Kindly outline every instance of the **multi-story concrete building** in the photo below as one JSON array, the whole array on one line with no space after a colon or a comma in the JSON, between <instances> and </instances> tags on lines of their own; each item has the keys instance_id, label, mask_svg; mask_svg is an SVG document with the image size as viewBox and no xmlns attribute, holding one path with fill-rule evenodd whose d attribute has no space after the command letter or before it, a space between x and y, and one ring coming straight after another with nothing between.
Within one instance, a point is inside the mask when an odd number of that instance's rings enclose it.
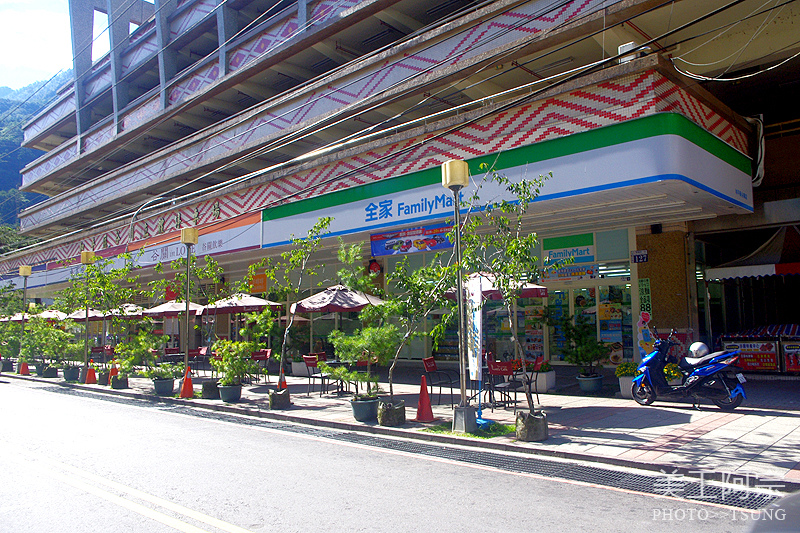
<instances>
[{"instance_id":1,"label":"multi-story concrete building","mask_svg":"<svg viewBox=\"0 0 800 533\"><path fill-rule=\"evenodd\" d=\"M528 1L408 0L154 0L70 0L75 81L25 127L25 146L43 150L43 155L24 169L22 189L50 197L20 214L22 232L44 239L37 247L1 258L9 278L22 263L34 266L28 287L43 297L68 279L71 261L84 249L106 256L146 248L140 263L147 266L184 254L178 238L181 227L200 229L199 255L214 254L231 278L241 277L251 261L279 252L293 235L302 236L319 216L333 215L332 234L374 242L373 260L390 270L401 253L412 253L421 265L426 246L386 246L397 230L437 227L453 212L440 181L439 165L449 159L466 159L474 175L485 161L512 177L554 173L530 208L528 226L542 237L542 257L577 256L574 265L545 277L549 299L523 303L532 312L542 305L570 313L592 310L599 338L620 344L626 357L632 357L638 311L649 309L658 325L678 328L693 337L720 333L707 327L717 299L696 278L712 248L696 243L698 234L713 244L722 232L797 224L797 85L800 9L797 2L618 0ZM109 16L111 53L92 63L92 23L100 12ZM558 339L530 325L526 333L530 349L558 358ZM750 252L741 237L719 262ZM501 320L492 348L503 351ZM319 260L334 263L333 242ZM416 358L431 350L420 343L411 352Z\"/></svg>"}]
</instances>

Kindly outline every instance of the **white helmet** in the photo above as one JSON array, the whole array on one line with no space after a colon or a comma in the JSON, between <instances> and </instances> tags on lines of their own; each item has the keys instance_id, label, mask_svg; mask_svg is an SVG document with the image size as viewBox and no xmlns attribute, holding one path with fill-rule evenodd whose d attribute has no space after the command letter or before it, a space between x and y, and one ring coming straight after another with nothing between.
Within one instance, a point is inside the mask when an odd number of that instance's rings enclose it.
<instances>
[{"instance_id":1,"label":"white helmet","mask_svg":"<svg viewBox=\"0 0 800 533\"><path fill-rule=\"evenodd\" d=\"M689 347L689 351L694 358L701 358L709 354L709 349L707 345L701 342L695 342Z\"/></svg>"}]
</instances>

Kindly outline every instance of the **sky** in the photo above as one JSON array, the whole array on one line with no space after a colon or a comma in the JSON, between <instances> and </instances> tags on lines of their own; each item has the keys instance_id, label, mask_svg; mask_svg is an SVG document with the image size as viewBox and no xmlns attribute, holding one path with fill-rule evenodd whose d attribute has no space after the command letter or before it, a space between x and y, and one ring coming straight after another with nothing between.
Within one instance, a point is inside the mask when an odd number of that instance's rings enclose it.
<instances>
[{"instance_id":1,"label":"sky","mask_svg":"<svg viewBox=\"0 0 800 533\"><path fill-rule=\"evenodd\" d=\"M72 68L72 51L69 21L68 0L0 0L0 87L6 86L16 90L33 82L47 80L62 69ZM95 35L97 39L93 52L95 57L108 51L108 42L107 33L100 34L108 19L104 16L95 18Z\"/></svg>"}]
</instances>

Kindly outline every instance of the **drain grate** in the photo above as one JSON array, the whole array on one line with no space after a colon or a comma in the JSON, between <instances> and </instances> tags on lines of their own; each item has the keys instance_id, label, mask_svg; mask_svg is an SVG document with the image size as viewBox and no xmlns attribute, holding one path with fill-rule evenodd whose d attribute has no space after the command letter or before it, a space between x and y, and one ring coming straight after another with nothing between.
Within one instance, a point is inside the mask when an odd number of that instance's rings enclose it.
<instances>
[{"instance_id":1,"label":"drain grate","mask_svg":"<svg viewBox=\"0 0 800 533\"><path fill-rule=\"evenodd\" d=\"M778 493L741 486L724 485L667 474L642 474L576 463L565 462L534 456L507 455L493 451L464 449L440 444L431 444L414 440L400 440L367 434L315 427L298 424L237 415L162 402L154 402L154 406L160 409L200 418L274 430L390 450L438 458L462 463L489 467L510 472L538 475L543 477L581 482L657 495L667 495L700 503L715 503L743 509L756 510L766 506L782 496ZM104 400L122 404L141 406L142 400L94 393L61 387L43 387L50 392L82 396L90 395Z\"/></svg>"}]
</instances>

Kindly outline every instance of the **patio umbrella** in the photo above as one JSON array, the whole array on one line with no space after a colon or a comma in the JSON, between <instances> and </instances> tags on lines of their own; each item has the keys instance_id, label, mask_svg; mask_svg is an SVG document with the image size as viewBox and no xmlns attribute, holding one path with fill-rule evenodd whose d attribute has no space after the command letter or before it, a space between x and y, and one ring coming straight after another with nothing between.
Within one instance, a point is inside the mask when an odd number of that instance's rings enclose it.
<instances>
[{"instance_id":1,"label":"patio umbrella","mask_svg":"<svg viewBox=\"0 0 800 533\"><path fill-rule=\"evenodd\" d=\"M119 307L110 311L105 314L106 319L116 317L122 319L135 319L142 318L144 309L140 306L126 302Z\"/></svg>"},{"instance_id":2,"label":"patio umbrella","mask_svg":"<svg viewBox=\"0 0 800 533\"><path fill-rule=\"evenodd\" d=\"M158 317L176 317L186 313L186 302L178 302L175 300L171 300L154 307L143 311L143 315ZM203 312L204 306L191 302L189 304L189 310L196 315L200 315Z\"/></svg>"},{"instance_id":3,"label":"patio umbrella","mask_svg":"<svg viewBox=\"0 0 800 533\"><path fill-rule=\"evenodd\" d=\"M54 309L49 309L33 316L47 320L64 320L68 316L67 313L62 312Z\"/></svg>"},{"instance_id":4,"label":"patio umbrella","mask_svg":"<svg viewBox=\"0 0 800 533\"><path fill-rule=\"evenodd\" d=\"M381 299L359 291L355 291L341 285L336 285L326 289L323 291L292 304L291 309L292 313L303 312L339 312L358 311L369 305L380 305L384 303Z\"/></svg>"},{"instance_id":5,"label":"patio umbrella","mask_svg":"<svg viewBox=\"0 0 800 533\"><path fill-rule=\"evenodd\" d=\"M502 293L494 284L494 275L483 273L473 273L468 276L468 280L480 279L481 292L484 299L495 300L502 300ZM531 283L520 283L513 287L517 292L518 297L524 298L547 297L547 287ZM445 292L445 297L452 300L456 300L456 289L452 288Z\"/></svg>"},{"instance_id":6,"label":"patio umbrella","mask_svg":"<svg viewBox=\"0 0 800 533\"><path fill-rule=\"evenodd\" d=\"M86 309L79 309L71 313L66 316L67 319L71 319L77 321L86 321ZM88 311L88 317L89 321L97 321L105 319L105 313L99 310L90 308Z\"/></svg>"},{"instance_id":7,"label":"patio umbrella","mask_svg":"<svg viewBox=\"0 0 800 533\"><path fill-rule=\"evenodd\" d=\"M26 322L30 320L30 315L21 313L21 311L11 316L0 318L0 322L21 322L26 321Z\"/></svg>"},{"instance_id":8,"label":"patio umbrella","mask_svg":"<svg viewBox=\"0 0 800 533\"><path fill-rule=\"evenodd\" d=\"M271 301L247 294L239 293L205 306L204 314L233 314L259 311L265 307L280 308L282 304Z\"/></svg>"}]
</instances>

